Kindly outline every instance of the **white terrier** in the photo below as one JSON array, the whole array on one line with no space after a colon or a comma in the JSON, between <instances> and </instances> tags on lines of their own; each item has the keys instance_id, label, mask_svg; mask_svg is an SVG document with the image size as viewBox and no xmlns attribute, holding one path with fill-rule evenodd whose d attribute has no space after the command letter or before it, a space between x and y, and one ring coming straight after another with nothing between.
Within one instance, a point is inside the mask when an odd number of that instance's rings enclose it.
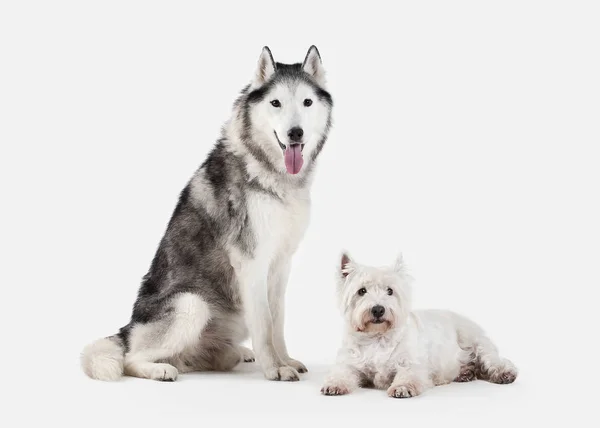
<instances>
[{"instance_id":1,"label":"white terrier","mask_svg":"<svg viewBox=\"0 0 600 428\"><path fill-rule=\"evenodd\" d=\"M411 277L407 274L401 256L392 267L376 268L357 264L349 258L347 254L343 254L338 274L338 294L341 307L346 323L346 335L335 366L321 390L324 395L346 395L361 386L372 386L379 389L386 389L389 397L404 398L416 396L433 386L447 384L453 381L464 382L481 379L500 384L512 383L516 378L518 369L508 360L500 357L495 346L478 325L466 318L449 311L435 310L411 311Z\"/></svg>"}]
</instances>

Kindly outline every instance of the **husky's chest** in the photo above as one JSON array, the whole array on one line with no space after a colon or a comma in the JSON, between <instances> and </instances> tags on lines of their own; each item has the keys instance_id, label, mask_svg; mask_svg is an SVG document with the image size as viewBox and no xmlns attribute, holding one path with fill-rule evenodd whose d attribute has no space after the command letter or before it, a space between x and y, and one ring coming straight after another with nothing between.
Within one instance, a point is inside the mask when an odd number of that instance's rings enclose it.
<instances>
[{"instance_id":1,"label":"husky's chest","mask_svg":"<svg viewBox=\"0 0 600 428\"><path fill-rule=\"evenodd\" d=\"M259 192L251 194L248 200L248 216L254 243L256 256L261 255L270 258L278 254L290 254L295 251L308 225L309 220L310 202L308 191L297 191L288 194L282 198Z\"/></svg>"}]
</instances>

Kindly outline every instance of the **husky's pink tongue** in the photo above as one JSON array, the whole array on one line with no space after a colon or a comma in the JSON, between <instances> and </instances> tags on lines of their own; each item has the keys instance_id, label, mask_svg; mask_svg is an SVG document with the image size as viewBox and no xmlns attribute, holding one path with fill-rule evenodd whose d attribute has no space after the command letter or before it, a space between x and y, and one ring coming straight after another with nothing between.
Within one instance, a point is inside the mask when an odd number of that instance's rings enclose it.
<instances>
[{"instance_id":1,"label":"husky's pink tongue","mask_svg":"<svg viewBox=\"0 0 600 428\"><path fill-rule=\"evenodd\" d=\"M286 168L288 173L292 174L296 174L300 171L303 164L303 160L301 148L301 144L296 144L288 147L285 151L285 162Z\"/></svg>"}]
</instances>

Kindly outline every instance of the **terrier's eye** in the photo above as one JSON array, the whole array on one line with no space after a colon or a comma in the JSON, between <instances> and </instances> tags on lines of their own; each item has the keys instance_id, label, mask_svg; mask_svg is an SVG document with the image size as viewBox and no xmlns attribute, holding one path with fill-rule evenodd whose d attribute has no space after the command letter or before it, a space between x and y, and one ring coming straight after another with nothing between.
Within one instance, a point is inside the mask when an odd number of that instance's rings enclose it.
<instances>
[{"instance_id":1,"label":"terrier's eye","mask_svg":"<svg viewBox=\"0 0 600 428\"><path fill-rule=\"evenodd\" d=\"M387 294L391 296L392 294L393 296L393 290L390 288L387 289Z\"/></svg>"},{"instance_id":2,"label":"terrier's eye","mask_svg":"<svg viewBox=\"0 0 600 428\"><path fill-rule=\"evenodd\" d=\"M275 99L270 102L272 106L277 108L281 107L281 104L279 100Z\"/></svg>"},{"instance_id":3,"label":"terrier's eye","mask_svg":"<svg viewBox=\"0 0 600 428\"><path fill-rule=\"evenodd\" d=\"M364 296L367 292L366 288L362 287L364 288L359 289L357 294L360 296Z\"/></svg>"},{"instance_id":4,"label":"terrier's eye","mask_svg":"<svg viewBox=\"0 0 600 428\"><path fill-rule=\"evenodd\" d=\"M305 107L309 107L312 105L313 101L310 99L305 99L304 101L304 105Z\"/></svg>"}]
</instances>

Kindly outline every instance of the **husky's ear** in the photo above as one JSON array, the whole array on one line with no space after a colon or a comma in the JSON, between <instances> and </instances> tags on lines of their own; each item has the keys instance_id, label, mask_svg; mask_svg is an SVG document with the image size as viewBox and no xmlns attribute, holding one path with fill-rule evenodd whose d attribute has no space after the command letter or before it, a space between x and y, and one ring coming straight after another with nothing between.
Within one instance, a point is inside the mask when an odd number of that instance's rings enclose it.
<instances>
[{"instance_id":1,"label":"husky's ear","mask_svg":"<svg viewBox=\"0 0 600 428\"><path fill-rule=\"evenodd\" d=\"M406 269L402 253L399 253L392 267L395 272L402 275L406 273Z\"/></svg>"},{"instance_id":2,"label":"husky's ear","mask_svg":"<svg viewBox=\"0 0 600 428\"><path fill-rule=\"evenodd\" d=\"M321 57L317 48L313 44L309 49L306 56L302 66L302 70L312 76L320 86L325 86L325 71L322 62Z\"/></svg>"},{"instance_id":3,"label":"husky's ear","mask_svg":"<svg viewBox=\"0 0 600 428\"><path fill-rule=\"evenodd\" d=\"M252 88L257 88L261 86L269 80L276 71L276 65L273 59L272 53L268 47L264 46L260 55L254 80L252 84Z\"/></svg>"},{"instance_id":4,"label":"husky's ear","mask_svg":"<svg viewBox=\"0 0 600 428\"><path fill-rule=\"evenodd\" d=\"M348 254L345 250L342 253L340 262L339 267L339 276L343 279L345 279L354 269L353 263Z\"/></svg>"}]
</instances>

